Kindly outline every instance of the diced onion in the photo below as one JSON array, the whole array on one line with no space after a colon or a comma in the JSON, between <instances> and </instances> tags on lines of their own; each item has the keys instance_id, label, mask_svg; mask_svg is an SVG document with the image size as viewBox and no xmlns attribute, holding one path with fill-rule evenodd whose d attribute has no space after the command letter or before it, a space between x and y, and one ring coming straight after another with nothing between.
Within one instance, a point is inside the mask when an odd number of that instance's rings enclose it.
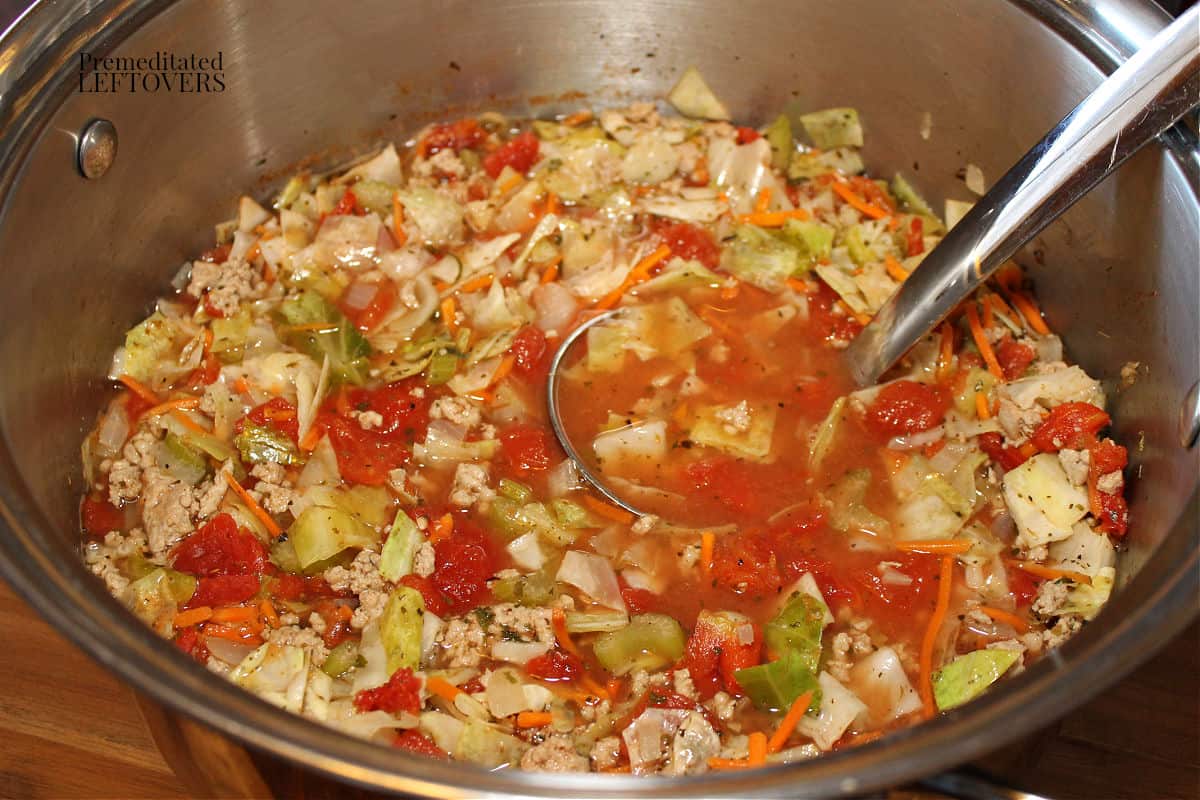
<instances>
[{"instance_id":1,"label":"diced onion","mask_svg":"<svg viewBox=\"0 0 1200 800\"><path fill-rule=\"evenodd\" d=\"M516 671L508 668L496 669L489 677L485 693L488 709L494 717L501 718L516 714L522 711L531 710L526 693L523 688L523 682Z\"/></svg>"},{"instance_id":2,"label":"diced onion","mask_svg":"<svg viewBox=\"0 0 1200 800\"><path fill-rule=\"evenodd\" d=\"M556 580L575 586L592 598L595 602L610 608L627 610L622 598L616 574L609 560L601 556L574 550L565 552Z\"/></svg>"},{"instance_id":3,"label":"diced onion","mask_svg":"<svg viewBox=\"0 0 1200 800\"><path fill-rule=\"evenodd\" d=\"M523 665L532 659L545 654L551 648L548 642L536 642L500 641L493 645L492 650L493 658L511 663Z\"/></svg>"},{"instance_id":4,"label":"diced onion","mask_svg":"<svg viewBox=\"0 0 1200 800\"><path fill-rule=\"evenodd\" d=\"M205 637L205 642L210 654L225 663L234 666L240 664L245 657L255 649L253 646L242 644L218 637Z\"/></svg>"},{"instance_id":5,"label":"diced onion","mask_svg":"<svg viewBox=\"0 0 1200 800\"><path fill-rule=\"evenodd\" d=\"M537 286L532 295L532 303L537 314L536 323L543 331L555 331L560 333L566 330L578 311L578 302L574 294L561 283L552 282Z\"/></svg>"},{"instance_id":6,"label":"diced onion","mask_svg":"<svg viewBox=\"0 0 1200 800\"><path fill-rule=\"evenodd\" d=\"M377 282L355 281L346 292L341 301L341 305L351 311L360 311L368 307L378 293L380 286Z\"/></svg>"},{"instance_id":7,"label":"diced onion","mask_svg":"<svg viewBox=\"0 0 1200 800\"><path fill-rule=\"evenodd\" d=\"M104 457L109 457L117 455L123 447L129 435L130 429L127 414L121 404L113 403L109 408L99 426L97 442L97 455Z\"/></svg>"}]
</instances>

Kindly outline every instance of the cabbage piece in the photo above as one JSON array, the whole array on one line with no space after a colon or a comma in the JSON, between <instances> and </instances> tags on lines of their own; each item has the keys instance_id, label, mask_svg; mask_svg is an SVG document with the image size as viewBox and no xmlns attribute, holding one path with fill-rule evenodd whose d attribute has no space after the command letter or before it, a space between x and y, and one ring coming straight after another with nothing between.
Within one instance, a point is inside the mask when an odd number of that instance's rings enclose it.
<instances>
[{"instance_id":1,"label":"cabbage piece","mask_svg":"<svg viewBox=\"0 0 1200 800\"><path fill-rule=\"evenodd\" d=\"M491 654L494 659L516 664L523 665L531 660L547 653L551 647L550 642L528 642L501 640L493 644ZM527 697L532 697L534 693L526 692ZM526 686L527 689L532 687Z\"/></svg>"},{"instance_id":2,"label":"cabbage piece","mask_svg":"<svg viewBox=\"0 0 1200 800\"><path fill-rule=\"evenodd\" d=\"M763 131L763 136L771 148L771 164L774 169L783 170L787 168L792 153L795 149L790 120L786 114L781 114Z\"/></svg>"},{"instance_id":3,"label":"cabbage piece","mask_svg":"<svg viewBox=\"0 0 1200 800\"><path fill-rule=\"evenodd\" d=\"M406 218L412 221L418 229L420 237L426 244L436 247L449 247L461 242L464 234L464 209L451 198L428 187L416 186L399 191L398 196L404 207Z\"/></svg>"},{"instance_id":4,"label":"cabbage piece","mask_svg":"<svg viewBox=\"0 0 1200 800\"><path fill-rule=\"evenodd\" d=\"M825 150L847 146L860 147L864 144L863 133L857 110L853 108L833 108L802 115L799 120L816 147Z\"/></svg>"},{"instance_id":5,"label":"cabbage piece","mask_svg":"<svg viewBox=\"0 0 1200 800\"><path fill-rule=\"evenodd\" d=\"M1086 492L1070 482L1056 455L1043 453L1034 456L1015 469L1007 471L1003 479L1003 490L1006 503L1019 531L1018 541L1026 549L1068 538L1072 535L1074 525L1087 514L1089 505Z\"/></svg>"},{"instance_id":6,"label":"cabbage piece","mask_svg":"<svg viewBox=\"0 0 1200 800\"><path fill-rule=\"evenodd\" d=\"M224 364L236 363L242 359L253 317L248 306L242 305L233 317L213 319L210 323L213 339L210 350Z\"/></svg>"},{"instance_id":7,"label":"cabbage piece","mask_svg":"<svg viewBox=\"0 0 1200 800\"><path fill-rule=\"evenodd\" d=\"M719 275L697 261L672 258L660 273L637 287L637 292L640 296L660 291L674 291L687 288L714 287L720 284L724 279Z\"/></svg>"},{"instance_id":8,"label":"cabbage piece","mask_svg":"<svg viewBox=\"0 0 1200 800\"><path fill-rule=\"evenodd\" d=\"M1076 401L1090 403L1103 409L1106 398L1100 385L1078 366L1072 366L1006 383L997 388L997 393L1013 402L1020 408L1031 408L1040 402L1052 407L1067 402Z\"/></svg>"},{"instance_id":9,"label":"cabbage piece","mask_svg":"<svg viewBox=\"0 0 1200 800\"><path fill-rule=\"evenodd\" d=\"M821 279L838 294L840 298L855 314L866 315L870 313L871 309L849 269L833 264L820 264L813 269Z\"/></svg>"},{"instance_id":10,"label":"cabbage piece","mask_svg":"<svg viewBox=\"0 0 1200 800\"><path fill-rule=\"evenodd\" d=\"M833 227L817 221L788 219L781 230L781 235L798 249L801 260L810 266L823 259L829 258L836 232Z\"/></svg>"},{"instance_id":11,"label":"cabbage piece","mask_svg":"<svg viewBox=\"0 0 1200 800\"><path fill-rule=\"evenodd\" d=\"M627 612L615 610L594 610L596 611L580 612L570 611L566 612L566 626L569 633L586 633L609 632L622 629L629 624L629 616Z\"/></svg>"},{"instance_id":12,"label":"cabbage piece","mask_svg":"<svg viewBox=\"0 0 1200 800\"><path fill-rule=\"evenodd\" d=\"M329 357L333 377L337 380L361 385L366 381L369 365L367 359L372 351L368 342L346 317L318 293L311 291L303 291L284 300L279 310L287 324L281 332L285 342L319 361ZM299 329L299 326L309 326L327 323L329 328Z\"/></svg>"},{"instance_id":13,"label":"cabbage piece","mask_svg":"<svg viewBox=\"0 0 1200 800\"><path fill-rule=\"evenodd\" d=\"M341 483L340 471L337 462L336 455L330 442L328 436L322 436L310 455L296 482L296 488L303 489L319 485L336 486Z\"/></svg>"},{"instance_id":14,"label":"cabbage piece","mask_svg":"<svg viewBox=\"0 0 1200 800\"><path fill-rule=\"evenodd\" d=\"M619 143L607 137L598 126L574 129L567 136L543 146L546 157L538 168L537 179L543 186L565 200L575 202L602 200L602 195L611 189L607 176L611 175L624 149ZM497 219L497 226L505 227L500 221L504 209Z\"/></svg>"},{"instance_id":15,"label":"cabbage piece","mask_svg":"<svg viewBox=\"0 0 1200 800\"><path fill-rule=\"evenodd\" d=\"M247 418L241 432L234 438L234 444L241 455L241 460L246 464L273 463L288 465L299 462L301 458L298 449L288 436L279 432L274 427L260 426Z\"/></svg>"},{"instance_id":16,"label":"cabbage piece","mask_svg":"<svg viewBox=\"0 0 1200 800\"><path fill-rule=\"evenodd\" d=\"M439 748L448 753L455 753L465 726L463 722L445 713L434 711L427 711L420 714L419 728L425 734L430 737Z\"/></svg>"},{"instance_id":17,"label":"cabbage piece","mask_svg":"<svg viewBox=\"0 0 1200 800\"><path fill-rule=\"evenodd\" d=\"M482 333L489 333L519 327L534 318L534 311L515 289L508 289L497 279L492 284L472 311L472 320L476 329Z\"/></svg>"},{"instance_id":18,"label":"cabbage piece","mask_svg":"<svg viewBox=\"0 0 1200 800\"><path fill-rule=\"evenodd\" d=\"M159 567L131 582L125 589L124 598L126 606L138 617L162 636L169 638L174 634L173 620L179 605L187 601L194 593L197 583L196 578L168 568Z\"/></svg>"},{"instance_id":19,"label":"cabbage piece","mask_svg":"<svg viewBox=\"0 0 1200 800\"><path fill-rule=\"evenodd\" d=\"M390 737L376 737L382 731L392 731L415 727L418 717L405 713L398 717L381 710L366 712L353 712L342 715L328 717L324 720L327 725L349 735L366 740L377 740L385 744Z\"/></svg>"},{"instance_id":20,"label":"cabbage piece","mask_svg":"<svg viewBox=\"0 0 1200 800\"><path fill-rule=\"evenodd\" d=\"M818 684L822 694L819 710L817 716L805 715L797 725L797 730L812 739L821 750L829 750L858 716L867 710L866 705L852 692L826 672L822 671L818 677Z\"/></svg>"},{"instance_id":21,"label":"cabbage piece","mask_svg":"<svg viewBox=\"0 0 1200 800\"><path fill-rule=\"evenodd\" d=\"M403 179L400 159L394 145L390 143L375 155L350 169L343 175L343 179L357 178L363 181L374 181L394 185L399 185Z\"/></svg>"},{"instance_id":22,"label":"cabbage piece","mask_svg":"<svg viewBox=\"0 0 1200 800\"><path fill-rule=\"evenodd\" d=\"M770 711L787 710L798 697L805 692L813 692L809 707L819 705L821 690L813 670L801 654L793 650L787 650L775 661L737 670L733 675L746 694L758 708Z\"/></svg>"},{"instance_id":23,"label":"cabbage piece","mask_svg":"<svg viewBox=\"0 0 1200 800\"><path fill-rule=\"evenodd\" d=\"M359 645L359 665L352 673L352 691L356 693L364 689L379 687L390 678L391 674L387 669L387 653L383 645L380 625L378 620L374 620L363 628Z\"/></svg>"},{"instance_id":24,"label":"cabbage piece","mask_svg":"<svg viewBox=\"0 0 1200 800\"><path fill-rule=\"evenodd\" d=\"M960 706L981 694L989 686L1001 677L1021 656L1020 651L1003 649L981 649L960 656L934 673L932 678L934 698L939 710L944 711Z\"/></svg>"},{"instance_id":25,"label":"cabbage piece","mask_svg":"<svg viewBox=\"0 0 1200 800\"><path fill-rule=\"evenodd\" d=\"M1049 546L1049 557L1059 568L1092 576L1097 575L1101 570L1115 566L1115 548L1111 540L1107 535L1092 528L1085 522L1081 521L1073 525L1071 536L1063 540L1052 542Z\"/></svg>"},{"instance_id":26,"label":"cabbage piece","mask_svg":"<svg viewBox=\"0 0 1200 800\"><path fill-rule=\"evenodd\" d=\"M864 658L851 668L849 681L854 688L857 695L867 705L872 725L883 725L901 717L919 711L922 707L921 697L911 683L896 652L890 647L882 647Z\"/></svg>"},{"instance_id":27,"label":"cabbage piece","mask_svg":"<svg viewBox=\"0 0 1200 800\"><path fill-rule=\"evenodd\" d=\"M506 546L507 551L516 565L522 569L534 571L541 569L549 558L545 549L542 545L539 536L536 532L529 532L517 537Z\"/></svg>"},{"instance_id":28,"label":"cabbage piece","mask_svg":"<svg viewBox=\"0 0 1200 800\"><path fill-rule=\"evenodd\" d=\"M204 454L191 446L176 434L168 432L163 440L155 450L155 461L172 477L193 486L199 483L208 472L208 462Z\"/></svg>"},{"instance_id":29,"label":"cabbage piece","mask_svg":"<svg viewBox=\"0 0 1200 800\"><path fill-rule=\"evenodd\" d=\"M1073 583L1068 587L1068 599L1058 612L1064 614L1080 614L1087 620L1093 619L1108 600L1115 581L1115 569L1110 566L1099 568L1092 578L1091 584Z\"/></svg>"},{"instance_id":30,"label":"cabbage piece","mask_svg":"<svg viewBox=\"0 0 1200 800\"><path fill-rule=\"evenodd\" d=\"M558 595L553 574L544 569L525 575L512 576L494 580L491 584L492 593L499 602L510 602L526 607L545 606Z\"/></svg>"},{"instance_id":31,"label":"cabbage piece","mask_svg":"<svg viewBox=\"0 0 1200 800\"><path fill-rule=\"evenodd\" d=\"M409 515L402 508L396 514L387 539L381 551L379 573L388 581L395 582L412 572L414 554L425 539Z\"/></svg>"},{"instance_id":32,"label":"cabbage piece","mask_svg":"<svg viewBox=\"0 0 1200 800\"><path fill-rule=\"evenodd\" d=\"M655 420L625 426L605 432L596 437L593 442L593 450L601 467L639 461L645 465L658 464L666 456L668 445L666 422L661 420Z\"/></svg>"},{"instance_id":33,"label":"cabbage piece","mask_svg":"<svg viewBox=\"0 0 1200 800\"><path fill-rule=\"evenodd\" d=\"M530 746L522 740L503 732L489 724L473 718L468 718L464 726L452 753L457 759L470 762L491 769L506 765L518 765L521 757Z\"/></svg>"},{"instance_id":34,"label":"cabbage piece","mask_svg":"<svg viewBox=\"0 0 1200 800\"><path fill-rule=\"evenodd\" d=\"M302 495L293 507L298 512L312 506L320 506L338 509L353 516L362 523L377 531L382 529L392 519L391 506L391 496L386 488L373 486L357 485L346 488L325 486L312 487Z\"/></svg>"},{"instance_id":35,"label":"cabbage piece","mask_svg":"<svg viewBox=\"0 0 1200 800\"><path fill-rule=\"evenodd\" d=\"M115 352L109 375L111 379L116 380L123 374L128 375L142 382L150 382L160 362L168 359L175 349L174 341L177 334L176 324L157 310L126 333L124 345Z\"/></svg>"},{"instance_id":36,"label":"cabbage piece","mask_svg":"<svg viewBox=\"0 0 1200 800\"><path fill-rule=\"evenodd\" d=\"M304 648L266 643L251 653L227 675L231 681L270 703L295 713L299 713L303 705L309 674L309 654Z\"/></svg>"},{"instance_id":37,"label":"cabbage piece","mask_svg":"<svg viewBox=\"0 0 1200 800\"><path fill-rule=\"evenodd\" d=\"M329 653L325 661L321 666L321 670L327 677L336 678L348 672L359 664L360 659L359 642L352 639L347 639L336 645Z\"/></svg>"},{"instance_id":38,"label":"cabbage piece","mask_svg":"<svg viewBox=\"0 0 1200 800\"><path fill-rule=\"evenodd\" d=\"M974 206L974 202L969 202L947 199L944 205L945 226L947 230L953 228Z\"/></svg>"},{"instance_id":39,"label":"cabbage piece","mask_svg":"<svg viewBox=\"0 0 1200 800\"><path fill-rule=\"evenodd\" d=\"M378 539L376 532L354 515L340 509L313 505L305 509L288 529L288 538L294 549L299 566L305 570L329 559L346 549L367 547L376 543Z\"/></svg>"},{"instance_id":40,"label":"cabbage piece","mask_svg":"<svg viewBox=\"0 0 1200 800\"><path fill-rule=\"evenodd\" d=\"M591 553L572 550L565 553L560 567L556 575L556 580L576 587L596 602L609 608L626 611L626 607L622 596L615 572L610 561L605 557Z\"/></svg>"},{"instance_id":41,"label":"cabbage piece","mask_svg":"<svg viewBox=\"0 0 1200 800\"><path fill-rule=\"evenodd\" d=\"M386 656L386 669L390 675L400 668L419 669L422 650L423 617L425 612L423 597L418 590L404 585L392 589L379 621L380 636Z\"/></svg>"},{"instance_id":42,"label":"cabbage piece","mask_svg":"<svg viewBox=\"0 0 1200 800\"><path fill-rule=\"evenodd\" d=\"M688 222L705 224L715 222L726 210L726 204L715 198L685 198L666 195L650 197L641 200L639 204L644 212L658 216Z\"/></svg>"},{"instance_id":43,"label":"cabbage piece","mask_svg":"<svg viewBox=\"0 0 1200 800\"><path fill-rule=\"evenodd\" d=\"M721 255L721 268L738 278L768 291L777 292L782 290L787 279L808 265L801 260L799 249L792 244L753 225L740 225L735 229L733 240L726 243Z\"/></svg>"},{"instance_id":44,"label":"cabbage piece","mask_svg":"<svg viewBox=\"0 0 1200 800\"><path fill-rule=\"evenodd\" d=\"M832 448L841 425L846 416L847 398L843 396L834 401L827 415L815 431L809 449L809 462L810 470L815 473L819 472L821 464Z\"/></svg>"},{"instance_id":45,"label":"cabbage piece","mask_svg":"<svg viewBox=\"0 0 1200 800\"><path fill-rule=\"evenodd\" d=\"M740 146L731 138L715 137L710 140L707 158L713 184L719 188L724 188L729 199L729 207L735 213L748 213L764 187L770 186L778 197L783 195L783 189L770 167L771 155L770 146L761 138Z\"/></svg>"},{"instance_id":46,"label":"cabbage piece","mask_svg":"<svg viewBox=\"0 0 1200 800\"><path fill-rule=\"evenodd\" d=\"M787 168L788 180L795 181L814 178L831 172L852 175L862 173L866 168L859 152L855 149L846 147L827 150L793 152Z\"/></svg>"},{"instance_id":47,"label":"cabbage piece","mask_svg":"<svg viewBox=\"0 0 1200 800\"><path fill-rule=\"evenodd\" d=\"M732 407L707 406L699 408L696 413L696 419L688 435L690 440L697 444L714 448L738 457L761 462L769 461L777 411L776 405L757 404L752 407L744 402Z\"/></svg>"},{"instance_id":48,"label":"cabbage piece","mask_svg":"<svg viewBox=\"0 0 1200 800\"><path fill-rule=\"evenodd\" d=\"M486 461L494 457L499 447L499 441L494 439L468 442L463 440L460 427L436 419L429 427L425 442L414 445L413 450L414 457L423 464L453 463L465 461Z\"/></svg>"},{"instance_id":49,"label":"cabbage piece","mask_svg":"<svg viewBox=\"0 0 1200 800\"><path fill-rule=\"evenodd\" d=\"M621 176L627 183L656 184L668 179L674 174L679 165L680 155L661 132L652 130L638 133L633 144L625 154L621 168Z\"/></svg>"},{"instance_id":50,"label":"cabbage piece","mask_svg":"<svg viewBox=\"0 0 1200 800\"><path fill-rule=\"evenodd\" d=\"M699 71L693 66L689 66L668 94L667 99L680 114L691 118L714 120L727 120L731 118L728 110L707 84Z\"/></svg>"},{"instance_id":51,"label":"cabbage piece","mask_svg":"<svg viewBox=\"0 0 1200 800\"><path fill-rule=\"evenodd\" d=\"M831 620L830 612L822 599L799 591L794 593L780 612L764 626L764 639L769 650L777 655L790 654L798 658L798 663L807 669L811 678L815 683L815 674L821 655L821 639L827 618Z\"/></svg>"},{"instance_id":52,"label":"cabbage piece","mask_svg":"<svg viewBox=\"0 0 1200 800\"><path fill-rule=\"evenodd\" d=\"M615 675L623 675L638 669L652 671L675 662L682 656L685 644L685 636L682 628L676 620L669 616L661 614L642 614L631 617L629 624L621 629L599 635L593 643L593 651L600 664Z\"/></svg>"},{"instance_id":53,"label":"cabbage piece","mask_svg":"<svg viewBox=\"0 0 1200 800\"><path fill-rule=\"evenodd\" d=\"M902 209L924 218L923 232L927 234L937 234L943 231L945 227L929 205L917 191L901 174L897 173L893 178L890 186L892 193L898 201Z\"/></svg>"},{"instance_id":54,"label":"cabbage piece","mask_svg":"<svg viewBox=\"0 0 1200 800\"><path fill-rule=\"evenodd\" d=\"M488 710L495 718L503 718L525 711L541 710L542 704L537 703L538 696L524 691L526 683L515 669L503 667L492 672L488 679L485 695ZM545 649L547 645L540 645Z\"/></svg>"},{"instance_id":55,"label":"cabbage piece","mask_svg":"<svg viewBox=\"0 0 1200 800\"><path fill-rule=\"evenodd\" d=\"M863 468L848 471L824 492L824 499L829 511L830 526L839 531L862 531L875 535L890 532L890 523L866 507L865 498L872 481L872 476L870 470Z\"/></svg>"}]
</instances>

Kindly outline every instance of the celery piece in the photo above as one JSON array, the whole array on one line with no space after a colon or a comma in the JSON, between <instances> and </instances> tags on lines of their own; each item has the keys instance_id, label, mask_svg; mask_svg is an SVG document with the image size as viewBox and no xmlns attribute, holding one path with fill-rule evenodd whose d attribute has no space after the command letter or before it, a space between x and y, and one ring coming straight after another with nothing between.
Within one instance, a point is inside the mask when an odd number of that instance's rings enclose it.
<instances>
[{"instance_id":1,"label":"celery piece","mask_svg":"<svg viewBox=\"0 0 1200 800\"><path fill-rule=\"evenodd\" d=\"M663 614L641 614L632 617L628 625L618 630L602 634L593 643L594 654L601 665L615 675L624 675L637 669L654 670L675 662L682 656L685 644L685 635L679 623L671 617Z\"/></svg>"},{"instance_id":2,"label":"celery piece","mask_svg":"<svg viewBox=\"0 0 1200 800\"><path fill-rule=\"evenodd\" d=\"M799 120L816 147L825 150L847 146L862 147L864 139L858 112L852 108L833 108L802 115Z\"/></svg>"},{"instance_id":3,"label":"celery piece","mask_svg":"<svg viewBox=\"0 0 1200 800\"><path fill-rule=\"evenodd\" d=\"M509 540L514 539L526 532L528 528L522 523L519 513L523 504L501 494L492 500L488 508L487 514L492 528Z\"/></svg>"},{"instance_id":4,"label":"celery piece","mask_svg":"<svg viewBox=\"0 0 1200 800\"><path fill-rule=\"evenodd\" d=\"M528 607L544 606L556 597L554 571L547 567L537 572L498 579L491 584L493 594L499 602L509 602Z\"/></svg>"},{"instance_id":5,"label":"celery piece","mask_svg":"<svg viewBox=\"0 0 1200 800\"><path fill-rule=\"evenodd\" d=\"M197 584L196 578L165 568L158 568L128 585L125 591L125 602L133 613L163 636L172 636L174 628L173 620L179 605L189 599L194 592Z\"/></svg>"},{"instance_id":6,"label":"celery piece","mask_svg":"<svg viewBox=\"0 0 1200 800\"><path fill-rule=\"evenodd\" d=\"M523 504L532 500L533 492L531 488L517 481L508 478L504 478L499 481L497 489L499 494L504 497L515 502Z\"/></svg>"},{"instance_id":7,"label":"celery piece","mask_svg":"<svg viewBox=\"0 0 1200 800\"><path fill-rule=\"evenodd\" d=\"M799 250L788 241L774 236L760 228L750 225L740 225L735 229L733 239L727 242L722 252L721 268L738 278L768 291L777 292L784 287L786 280L805 265L801 260Z\"/></svg>"},{"instance_id":8,"label":"celery piece","mask_svg":"<svg viewBox=\"0 0 1200 800\"><path fill-rule=\"evenodd\" d=\"M331 650L321 668L324 673L330 677L337 678L360 664L359 642L348 638L340 643Z\"/></svg>"},{"instance_id":9,"label":"celery piece","mask_svg":"<svg viewBox=\"0 0 1200 800\"><path fill-rule=\"evenodd\" d=\"M834 401L827 415L817 429L809 449L809 466L814 472L818 471L823 461L830 451L836 438L841 423L845 415L847 403L847 397L843 396Z\"/></svg>"},{"instance_id":10,"label":"celery piece","mask_svg":"<svg viewBox=\"0 0 1200 800\"><path fill-rule=\"evenodd\" d=\"M775 661L738 670L734 674L735 679L755 705L761 709L773 711L788 710L797 697L806 692L812 692L809 708L819 706L821 690L815 674L800 655L793 651L788 651Z\"/></svg>"},{"instance_id":11,"label":"celery piece","mask_svg":"<svg viewBox=\"0 0 1200 800\"><path fill-rule=\"evenodd\" d=\"M356 199L358 205L378 215L385 220L390 220L392 213L392 200L396 188L389 184L375 180L363 180L351 185L351 191Z\"/></svg>"},{"instance_id":12,"label":"celery piece","mask_svg":"<svg viewBox=\"0 0 1200 800\"><path fill-rule=\"evenodd\" d=\"M629 624L629 616L626 612L617 610L598 610L587 612L567 611L565 620L568 633L591 633L610 632L620 630Z\"/></svg>"},{"instance_id":13,"label":"celery piece","mask_svg":"<svg viewBox=\"0 0 1200 800\"><path fill-rule=\"evenodd\" d=\"M550 509L561 526L572 529L601 527L600 521L582 506L570 500L560 498L550 501Z\"/></svg>"},{"instance_id":14,"label":"celery piece","mask_svg":"<svg viewBox=\"0 0 1200 800\"><path fill-rule=\"evenodd\" d=\"M430 359L426 368L426 382L430 385L439 385L447 383L454 376L457 371L459 360L457 353L447 350L441 350L434 354Z\"/></svg>"},{"instance_id":15,"label":"celery piece","mask_svg":"<svg viewBox=\"0 0 1200 800\"><path fill-rule=\"evenodd\" d=\"M560 524L545 505L541 502L524 504L516 514L516 520L521 532L536 531L541 537L549 542L558 546L566 546L572 544L576 538L574 531Z\"/></svg>"},{"instance_id":16,"label":"celery piece","mask_svg":"<svg viewBox=\"0 0 1200 800\"><path fill-rule=\"evenodd\" d=\"M400 585L391 592L379 621L381 638L387 657L387 671L389 675L401 668L419 669L422 649L422 633L425 610L423 597L417 589Z\"/></svg>"},{"instance_id":17,"label":"celery piece","mask_svg":"<svg viewBox=\"0 0 1200 800\"><path fill-rule=\"evenodd\" d=\"M283 465L290 465L300 462L299 451L289 437L268 426L261 426L247 419L244 423L242 431L234 438L234 443L241 455L242 461L247 464L262 463L275 463Z\"/></svg>"},{"instance_id":18,"label":"celery piece","mask_svg":"<svg viewBox=\"0 0 1200 800\"><path fill-rule=\"evenodd\" d=\"M424 539L420 531L409 515L402 509L397 512L386 541L382 549L379 567L380 574L389 581L395 582L412 572L414 555Z\"/></svg>"},{"instance_id":19,"label":"celery piece","mask_svg":"<svg viewBox=\"0 0 1200 800\"><path fill-rule=\"evenodd\" d=\"M827 151L818 151L794 152L788 165L787 174L789 180L795 181L812 178L832 172L850 175L862 173L866 167L857 150L850 148L839 148Z\"/></svg>"},{"instance_id":20,"label":"celery piece","mask_svg":"<svg viewBox=\"0 0 1200 800\"><path fill-rule=\"evenodd\" d=\"M933 674L932 680L934 697L939 710L945 711L960 706L976 697L997 680L1020 658L1020 652L1014 650L994 649L981 649L962 655Z\"/></svg>"},{"instance_id":21,"label":"celery piece","mask_svg":"<svg viewBox=\"0 0 1200 800\"><path fill-rule=\"evenodd\" d=\"M249 307L241 306L236 314L230 317L213 319L209 324L213 335L213 340L210 349L224 365L240 362L243 358L245 346L252 321L252 317Z\"/></svg>"},{"instance_id":22,"label":"celery piece","mask_svg":"<svg viewBox=\"0 0 1200 800\"><path fill-rule=\"evenodd\" d=\"M809 266L820 260L829 258L835 236L835 228L816 221L788 219L781 230L781 234L798 248L801 259L807 261Z\"/></svg>"},{"instance_id":23,"label":"celery piece","mask_svg":"<svg viewBox=\"0 0 1200 800\"><path fill-rule=\"evenodd\" d=\"M368 357L372 351L367 341L343 314L318 293L306 290L284 300L280 307L280 314L287 323L281 332L286 343L312 356L319 364L327 355L330 359L332 373L337 380L362 385L368 376ZM297 330L298 326L318 325L327 322L327 328Z\"/></svg>"},{"instance_id":24,"label":"celery piece","mask_svg":"<svg viewBox=\"0 0 1200 800\"><path fill-rule=\"evenodd\" d=\"M828 610L823 602L808 594L797 591L784 607L764 628L764 639L769 650L777 654L794 653L813 675L818 667L822 648L821 639Z\"/></svg>"},{"instance_id":25,"label":"celery piece","mask_svg":"<svg viewBox=\"0 0 1200 800\"><path fill-rule=\"evenodd\" d=\"M698 119L727 120L731 118L728 109L718 98L695 67L689 66L666 97L681 115Z\"/></svg>"},{"instance_id":26,"label":"celery piece","mask_svg":"<svg viewBox=\"0 0 1200 800\"><path fill-rule=\"evenodd\" d=\"M774 169L783 170L787 168L794 146L791 125L790 121L786 114L780 114L766 129L763 135L770 147L772 155L771 164Z\"/></svg>"},{"instance_id":27,"label":"celery piece","mask_svg":"<svg viewBox=\"0 0 1200 800\"><path fill-rule=\"evenodd\" d=\"M361 548L376 544L378 537L374 530L354 515L341 509L317 506L310 506L303 511L288 530L288 536L294 549L299 566L304 569L328 559L349 548Z\"/></svg>"},{"instance_id":28,"label":"celery piece","mask_svg":"<svg viewBox=\"0 0 1200 800\"><path fill-rule=\"evenodd\" d=\"M208 462L203 454L187 444L176 434L167 432L157 458L160 466L173 477L190 485L196 485L208 473Z\"/></svg>"}]
</instances>

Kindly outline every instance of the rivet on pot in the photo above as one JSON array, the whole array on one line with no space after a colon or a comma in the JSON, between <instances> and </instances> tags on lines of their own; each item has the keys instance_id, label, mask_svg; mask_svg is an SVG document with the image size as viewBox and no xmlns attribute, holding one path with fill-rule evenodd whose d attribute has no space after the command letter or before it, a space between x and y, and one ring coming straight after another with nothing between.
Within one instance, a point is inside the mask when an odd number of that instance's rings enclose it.
<instances>
[{"instance_id":1,"label":"rivet on pot","mask_svg":"<svg viewBox=\"0 0 1200 800\"><path fill-rule=\"evenodd\" d=\"M98 179L108 171L116 157L118 140L115 126L107 119L94 119L85 126L78 139L77 152L77 165L80 172L86 179Z\"/></svg>"},{"instance_id":2,"label":"rivet on pot","mask_svg":"<svg viewBox=\"0 0 1200 800\"><path fill-rule=\"evenodd\" d=\"M1200 434L1200 382L1192 384L1185 398L1180 411L1179 424L1179 429L1181 444L1186 448L1190 448L1195 445Z\"/></svg>"}]
</instances>

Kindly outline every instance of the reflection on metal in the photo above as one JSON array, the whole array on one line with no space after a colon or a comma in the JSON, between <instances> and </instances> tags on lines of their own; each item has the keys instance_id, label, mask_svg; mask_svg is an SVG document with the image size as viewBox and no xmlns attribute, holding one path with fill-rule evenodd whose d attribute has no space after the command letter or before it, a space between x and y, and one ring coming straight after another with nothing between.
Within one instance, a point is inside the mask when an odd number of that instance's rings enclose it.
<instances>
[{"instance_id":1,"label":"reflection on metal","mask_svg":"<svg viewBox=\"0 0 1200 800\"><path fill-rule=\"evenodd\" d=\"M98 179L108 171L116 157L118 142L115 126L109 121L104 119L96 119L87 124L78 139L77 152L77 165L81 174L90 180Z\"/></svg>"},{"instance_id":2,"label":"reflection on metal","mask_svg":"<svg viewBox=\"0 0 1200 800\"><path fill-rule=\"evenodd\" d=\"M1200 434L1200 382L1192 384L1185 398L1180 411L1180 441L1183 447L1190 448L1195 445Z\"/></svg>"}]
</instances>

